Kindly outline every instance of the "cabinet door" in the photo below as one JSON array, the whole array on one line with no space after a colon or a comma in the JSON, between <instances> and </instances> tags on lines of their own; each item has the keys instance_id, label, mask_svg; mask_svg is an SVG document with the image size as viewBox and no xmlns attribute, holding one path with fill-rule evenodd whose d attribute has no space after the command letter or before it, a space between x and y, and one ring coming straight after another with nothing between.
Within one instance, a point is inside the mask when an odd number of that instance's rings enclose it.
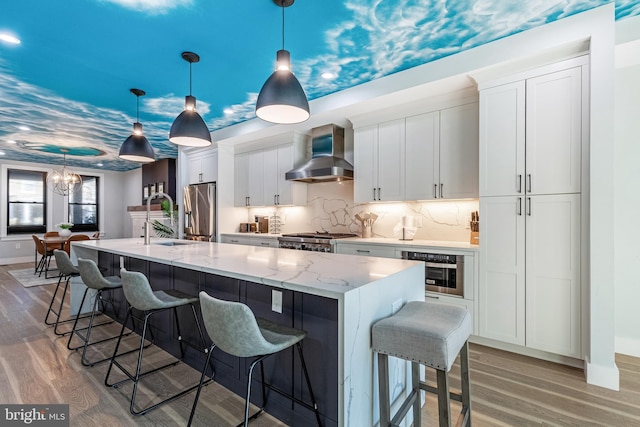
<instances>
[{"instance_id":1,"label":"cabinet door","mask_svg":"<svg viewBox=\"0 0 640 427\"><path fill-rule=\"evenodd\" d=\"M480 91L479 120L479 196L490 196L513 195L524 192L525 154L525 81L513 83Z\"/></svg>"},{"instance_id":2,"label":"cabinet door","mask_svg":"<svg viewBox=\"0 0 640 427\"><path fill-rule=\"evenodd\" d=\"M237 207L242 207L247 206L249 194L249 153L243 153L234 155L235 160L234 173L234 205Z\"/></svg>"},{"instance_id":3,"label":"cabinet door","mask_svg":"<svg viewBox=\"0 0 640 427\"><path fill-rule=\"evenodd\" d=\"M579 193L581 189L582 96L581 67L571 69L552 73L527 80L526 125L526 171L528 188L531 179L529 194Z\"/></svg>"},{"instance_id":4,"label":"cabinet door","mask_svg":"<svg viewBox=\"0 0 640 427\"><path fill-rule=\"evenodd\" d=\"M217 149L213 150L210 150L207 152L200 155L200 162L201 182L213 182L217 181L218 177L218 150Z\"/></svg>"},{"instance_id":5,"label":"cabinet door","mask_svg":"<svg viewBox=\"0 0 640 427\"><path fill-rule=\"evenodd\" d=\"M526 225L526 346L532 348L573 357L581 358L581 334L580 237L580 195L576 194L533 196L527 198Z\"/></svg>"},{"instance_id":6,"label":"cabinet door","mask_svg":"<svg viewBox=\"0 0 640 427\"><path fill-rule=\"evenodd\" d=\"M443 110L440 113L440 133L439 156L440 188L439 197L449 199L478 198L478 121L478 104L474 103Z\"/></svg>"},{"instance_id":7,"label":"cabinet door","mask_svg":"<svg viewBox=\"0 0 640 427\"><path fill-rule=\"evenodd\" d=\"M488 197L480 198L480 210L482 214L482 225L480 243L480 256L479 309L479 332L480 336L514 344L525 345L525 232L524 197L506 196L504 197Z\"/></svg>"},{"instance_id":8,"label":"cabinet door","mask_svg":"<svg viewBox=\"0 0 640 427\"><path fill-rule=\"evenodd\" d=\"M378 126L374 125L354 130L354 201L357 203L370 202L376 200L377 196L376 190L378 186L377 177L377 158L378 136Z\"/></svg>"},{"instance_id":9,"label":"cabinet door","mask_svg":"<svg viewBox=\"0 0 640 427\"><path fill-rule=\"evenodd\" d=\"M439 169L438 162L439 126L439 111L406 118L405 125L405 200L428 200L437 198Z\"/></svg>"},{"instance_id":10,"label":"cabinet door","mask_svg":"<svg viewBox=\"0 0 640 427\"><path fill-rule=\"evenodd\" d=\"M248 185L249 203L250 206L265 206L264 187L264 155L263 151L254 151L248 153L249 157L248 163L249 167L248 171L249 175Z\"/></svg>"},{"instance_id":11,"label":"cabinet door","mask_svg":"<svg viewBox=\"0 0 640 427\"><path fill-rule=\"evenodd\" d=\"M294 147L292 143L291 145L285 145L277 147L277 204L282 205L306 205L306 184L292 181L286 181L285 176L286 172L290 171L294 166ZM304 195L301 194L304 190Z\"/></svg>"},{"instance_id":12,"label":"cabinet door","mask_svg":"<svg viewBox=\"0 0 640 427\"><path fill-rule=\"evenodd\" d=\"M278 147L273 147L275 148L267 149L262 151L263 163L263 204L268 205L277 205L276 196L278 193ZM254 204L252 200L252 205Z\"/></svg>"},{"instance_id":13,"label":"cabinet door","mask_svg":"<svg viewBox=\"0 0 640 427\"><path fill-rule=\"evenodd\" d=\"M405 132L405 120L401 119L379 124L378 129L378 186L378 200L385 201L399 201L404 200L404 162L405 152L404 148Z\"/></svg>"},{"instance_id":14,"label":"cabinet door","mask_svg":"<svg viewBox=\"0 0 640 427\"><path fill-rule=\"evenodd\" d=\"M199 154L191 153L187 155L188 178L189 184L197 184L201 182L201 160Z\"/></svg>"}]
</instances>

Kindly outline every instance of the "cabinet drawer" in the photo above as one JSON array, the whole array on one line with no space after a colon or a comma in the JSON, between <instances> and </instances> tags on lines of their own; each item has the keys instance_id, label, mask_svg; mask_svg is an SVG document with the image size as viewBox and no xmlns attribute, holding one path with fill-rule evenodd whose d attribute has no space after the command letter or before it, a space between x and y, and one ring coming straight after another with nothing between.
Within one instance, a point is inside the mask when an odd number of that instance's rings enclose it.
<instances>
[{"instance_id":1,"label":"cabinet drawer","mask_svg":"<svg viewBox=\"0 0 640 427\"><path fill-rule=\"evenodd\" d=\"M347 254L365 256L381 257L388 258L396 258L396 254L395 247L376 246L358 245L341 244L337 244L337 253L343 254Z\"/></svg>"}]
</instances>

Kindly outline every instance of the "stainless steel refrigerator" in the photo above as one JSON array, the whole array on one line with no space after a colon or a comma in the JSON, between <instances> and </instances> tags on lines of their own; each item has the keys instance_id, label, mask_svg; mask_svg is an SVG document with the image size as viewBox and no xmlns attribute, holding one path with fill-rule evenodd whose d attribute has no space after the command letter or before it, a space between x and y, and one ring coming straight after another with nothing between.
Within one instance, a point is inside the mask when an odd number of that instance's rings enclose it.
<instances>
[{"instance_id":1,"label":"stainless steel refrigerator","mask_svg":"<svg viewBox=\"0 0 640 427\"><path fill-rule=\"evenodd\" d=\"M199 184L189 185L184 188L184 238L188 240L209 241L213 242L216 241L217 222L216 195L216 183Z\"/></svg>"}]
</instances>

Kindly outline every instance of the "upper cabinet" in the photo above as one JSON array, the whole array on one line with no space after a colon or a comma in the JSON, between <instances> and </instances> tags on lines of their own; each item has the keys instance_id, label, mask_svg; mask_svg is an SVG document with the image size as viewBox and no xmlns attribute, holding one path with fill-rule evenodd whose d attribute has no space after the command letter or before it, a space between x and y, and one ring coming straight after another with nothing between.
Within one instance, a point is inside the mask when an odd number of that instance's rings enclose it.
<instances>
[{"instance_id":1,"label":"upper cabinet","mask_svg":"<svg viewBox=\"0 0 640 427\"><path fill-rule=\"evenodd\" d=\"M355 129L354 142L355 175L354 180L354 198L356 202L474 198L478 196L478 102L463 105Z\"/></svg>"},{"instance_id":2,"label":"upper cabinet","mask_svg":"<svg viewBox=\"0 0 640 427\"><path fill-rule=\"evenodd\" d=\"M287 181L284 174L295 167L295 152L293 144L284 144L276 147L252 151L235 155L235 206L241 207L254 206L301 205L306 205L306 183Z\"/></svg>"},{"instance_id":3,"label":"upper cabinet","mask_svg":"<svg viewBox=\"0 0 640 427\"><path fill-rule=\"evenodd\" d=\"M193 184L218 181L218 149L208 148L203 150L196 150L187 153L188 183Z\"/></svg>"},{"instance_id":4,"label":"upper cabinet","mask_svg":"<svg viewBox=\"0 0 640 427\"><path fill-rule=\"evenodd\" d=\"M553 72L536 77L482 90L480 94L480 119L482 124L480 138L481 155L480 162L480 196L490 196L526 194L560 194L579 193L581 189L582 97L582 67L575 67L570 69Z\"/></svg>"}]
</instances>

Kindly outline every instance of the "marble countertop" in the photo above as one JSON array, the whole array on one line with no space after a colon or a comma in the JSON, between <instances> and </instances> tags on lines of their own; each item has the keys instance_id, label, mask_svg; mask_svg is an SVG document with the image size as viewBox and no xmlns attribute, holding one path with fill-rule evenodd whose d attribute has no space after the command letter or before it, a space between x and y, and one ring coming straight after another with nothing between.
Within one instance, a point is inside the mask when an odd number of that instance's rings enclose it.
<instances>
[{"instance_id":1,"label":"marble countertop","mask_svg":"<svg viewBox=\"0 0 640 427\"><path fill-rule=\"evenodd\" d=\"M403 240L388 238L366 238L354 237L335 240L338 244L343 243L370 245L379 245L401 247L432 248L451 249L463 249L473 251L479 251L479 245L470 244L469 242L449 241L423 240Z\"/></svg>"},{"instance_id":2,"label":"marble countertop","mask_svg":"<svg viewBox=\"0 0 640 427\"><path fill-rule=\"evenodd\" d=\"M281 236L283 235L281 234L260 233L252 232L247 232L243 233L239 232L232 232L230 233L220 233L221 236L245 237L254 238L265 238L276 239Z\"/></svg>"},{"instance_id":3,"label":"marble countertop","mask_svg":"<svg viewBox=\"0 0 640 427\"><path fill-rule=\"evenodd\" d=\"M239 279L336 299L341 299L344 295L381 279L409 269L419 269L424 275L424 263L395 259L384 259L360 256L229 244L153 238L150 245L144 245L142 238L108 239L74 242L73 247L80 258L86 249L99 250L111 253ZM176 246L166 246L171 242L176 242Z\"/></svg>"}]
</instances>

